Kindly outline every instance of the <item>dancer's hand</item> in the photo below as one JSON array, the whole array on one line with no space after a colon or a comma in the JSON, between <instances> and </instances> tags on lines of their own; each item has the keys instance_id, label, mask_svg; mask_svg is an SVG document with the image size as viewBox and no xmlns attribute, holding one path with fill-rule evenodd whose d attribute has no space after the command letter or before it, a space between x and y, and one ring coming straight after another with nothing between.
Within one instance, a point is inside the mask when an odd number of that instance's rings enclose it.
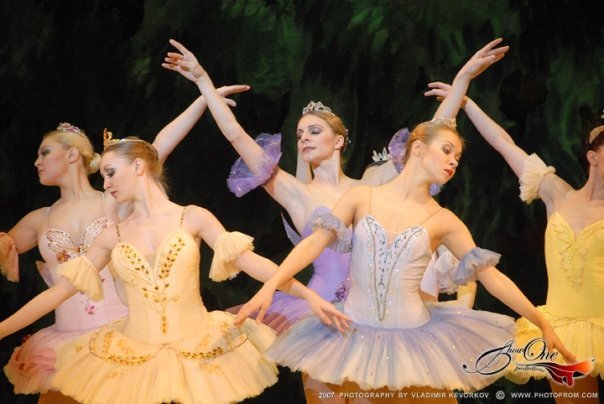
<instances>
[{"instance_id":1,"label":"dancer's hand","mask_svg":"<svg viewBox=\"0 0 604 404\"><path fill-rule=\"evenodd\" d=\"M577 362L575 355L568 350L564 345L557 335L552 327L548 323L548 325L542 328L543 339L544 339L548 352L552 352L555 348L564 358L567 363L572 364Z\"/></svg>"},{"instance_id":2,"label":"dancer's hand","mask_svg":"<svg viewBox=\"0 0 604 404\"><path fill-rule=\"evenodd\" d=\"M474 54L459 71L458 76L466 76L471 79L476 77L490 66L503 58L509 49L509 46L505 46L497 47L502 41L501 37L490 42L485 46Z\"/></svg>"},{"instance_id":3,"label":"dancer's hand","mask_svg":"<svg viewBox=\"0 0 604 404\"><path fill-rule=\"evenodd\" d=\"M237 105L235 101L226 97L232 94L239 93L247 91L250 89L250 85L229 85L227 86L223 86L217 89L218 94L222 96L227 105L234 107Z\"/></svg>"},{"instance_id":4,"label":"dancer's hand","mask_svg":"<svg viewBox=\"0 0 604 404\"><path fill-rule=\"evenodd\" d=\"M175 52L168 52L165 61L162 65L165 68L171 70L176 71L189 80L196 82L208 73L206 72L200 64L194 54L183 45L173 39L170 39L170 44L174 46L181 53Z\"/></svg>"},{"instance_id":5,"label":"dancer's hand","mask_svg":"<svg viewBox=\"0 0 604 404\"><path fill-rule=\"evenodd\" d=\"M451 89L451 85L446 83L440 82L432 82L427 85L431 89L423 93L426 96L435 96L438 101L443 101L449 93ZM462 109L465 107L466 103L470 98L465 95L461 105Z\"/></svg>"},{"instance_id":6,"label":"dancer's hand","mask_svg":"<svg viewBox=\"0 0 604 404\"><path fill-rule=\"evenodd\" d=\"M262 287L253 298L243 305L237 314L235 322L236 327L242 325L246 318L258 310L258 314L256 317L256 322L261 323L266 313L272 302L272 299L275 292L276 288L271 285L269 280Z\"/></svg>"},{"instance_id":7,"label":"dancer's hand","mask_svg":"<svg viewBox=\"0 0 604 404\"><path fill-rule=\"evenodd\" d=\"M323 299L315 292L309 289L305 293L305 298L313 312L317 315L322 322L326 325L335 327L340 333L344 334L349 328L350 323L352 320L347 316L341 312L332 304Z\"/></svg>"}]
</instances>

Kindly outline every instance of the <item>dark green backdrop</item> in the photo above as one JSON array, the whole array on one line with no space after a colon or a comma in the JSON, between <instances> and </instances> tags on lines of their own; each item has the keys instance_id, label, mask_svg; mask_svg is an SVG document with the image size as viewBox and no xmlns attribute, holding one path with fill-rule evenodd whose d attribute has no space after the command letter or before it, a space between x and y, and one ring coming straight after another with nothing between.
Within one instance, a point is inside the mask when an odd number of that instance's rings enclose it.
<instances>
[{"instance_id":1,"label":"dark green backdrop","mask_svg":"<svg viewBox=\"0 0 604 404\"><path fill-rule=\"evenodd\" d=\"M357 178L370 160L372 149L382 149L396 129L430 119L436 103L421 96L429 80L451 80L459 66L487 40L500 36L512 47L506 58L474 82L469 93L530 152L536 151L573 185L580 186L585 178L582 141L604 105L603 2L593 1L462 0L458 1L410 0L297 1L105 0L77 1L7 0L0 7L0 229L7 230L29 211L50 204L58 195L57 190L40 187L32 165L42 134L65 120L86 129L99 149L104 126L119 136L138 135L149 140L199 94L191 83L160 67L170 38L177 38L193 50L218 84L249 83L253 90L238 97L237 117L250 134L281 131L284 135L283 167L293 171L295 156L295 123L308 100L323 101L345 120L353 141L347 152L347 174ZM501 268L537 305L545 301L547 285L542 250L545 213L539 202L529 207L520 204L515 176L477 134L461 114L460 130L469 144L457 176L439 195L440 202L454 211L468 224L479 245L503 253ZM172 199L180 204L200 204L215 213L227 228L241 230L256 237L258 252L279 262L290 247L281 228L278 206L260 190L238 200L226 190L225 178L236 155L206 115L167 162ZM0 318L4 318L45 287L33 267L37 251L21 258L22 281L16 285L0 280ZM208 308L224 308L245 301L259 285L242 277L219 285L206 280L211 253L204 250L203 295ZM279 384L253 402L303 402L298 377L284 371ZM52 322L51 316L0 342L0 363L4 364L22 336ZM547 383L531 383L520 387L501 380L488 389L492 398L497 390L547 391ZM32 397L14 396L3 375L0 381L0 401L15 403L36 402ZM475 307L512 314L481 290Z\"/></svg>"}]
</instances>

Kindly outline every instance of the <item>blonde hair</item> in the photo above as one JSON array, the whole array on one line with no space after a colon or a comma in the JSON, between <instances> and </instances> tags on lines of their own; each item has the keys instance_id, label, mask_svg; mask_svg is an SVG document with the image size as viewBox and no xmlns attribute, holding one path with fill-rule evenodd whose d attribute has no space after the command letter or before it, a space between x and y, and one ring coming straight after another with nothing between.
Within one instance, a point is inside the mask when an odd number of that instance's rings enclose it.
<instances>
[{"instance_id":1,"label":"blonde hair","mask_svg":"<svg viewBox=\"0 0 604 404\"><path fill-rule=\"evenodd\" d=\"M75 147L78 150L82 158L83 166L87 173L90 174L97 172L100 165L100 155L95 153L91 142L84 132L78 129L78 132L61 130L54 130L47 133L43 136L43 139L50 138L55 141L62 144L65 150Z\"/></svg>"},{"instance_id":2,"label":"blonde hair","mask_svg":"<svg viewBox=\"0 0 604 404\"><path fill-rule=\"evenodd\" d=\"M441 122L427 121L416 126L411 133L405 147L405 154L403 159L403 163L406 163L411 153L411 147L415 141L420 141L425 144L429 144L437 135L440 130L447 130L455 134L459 138L463 150L465 143L463 139L456 129L451 126Z\"/></svg>"},{"instance_id":3,"label":"blonde hair","mask_svg":"<svg viewBox=\"0 0 604 404\"><path fill-rule=\"evenodd\" d=\"M140 158L145 162L150 173L157 183L166 191L167 189L167 184L164 173L162 164L159 160L158 151L152 144L144 140L131 136L115 141L107 146L103 151L103 155L109 152L113 152L125 158L129 163L133 162L136 158Z\"/></svg>"},{"instance_id":4,"label":"blonde hair","mask_svg":"<svg viewBox=\"0 0 604 404\"><path fill-rule=\"evenodd\" d=\"M336 115L331 112L320 110L310 110L302 115L312 115L322 119L327 122L327 123L336 135L342 136L344 140L343 145L340 152L344 152L349 142L348 131L345 126L342 120Z\"/></svg>"}]
</instances>

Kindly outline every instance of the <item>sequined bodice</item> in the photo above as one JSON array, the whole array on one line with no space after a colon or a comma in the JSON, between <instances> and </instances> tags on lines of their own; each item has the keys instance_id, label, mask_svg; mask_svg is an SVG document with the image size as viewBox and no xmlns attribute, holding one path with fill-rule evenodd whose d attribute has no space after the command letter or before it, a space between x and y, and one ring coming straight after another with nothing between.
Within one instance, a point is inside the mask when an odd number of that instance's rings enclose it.
<instances>
[{"instance_id":1,"label":"sequined bodice","mask_svg":"<svg viewBox=\"0 0 604 404\"><path fill-rule=\"evenodd\" d=\"M596 221L576 234L559 212L554 212L548 222L545 234L545 253L549 284L548 289L547 304L550 311L560 317L578 318L583 317L599 317L604 316L604 306L594 303L600 300L604 290L604 220Z\"/></svg>"},{"instance_id":2,"label":"sequined bodice","mask_svg":"<svg viewBox=\"0 0 604 404\"><path fill-rule=\"evenodd\" d=\"M351 266L350 270L351 286L345 305L345 312L356 322L383 328L412 328L423 324L429 320L430 315L419 294L420 283L425 269L431 258L430 239L426 229L421 226L413 226L397 234L390 240L386 229L373 217L369 215L359 221L354 230Z\"/></svg>"},{"instance_id":3,"label":"sequined bodice","mask_svg":"<svg viewBox=\"0 0 604 404\"><path fill-rule=\"evenodd\" d=\"M55 309L55 323L59 331L82 330L93 329L119 318L126 316L128 312L126 306L118 297L112 277L106 267L100 273L103 283L105 300L98 302L93 302L84 293L78 293L70 298ZM39 271L49 287L54 284L60 279L55 269L59 264L80 256L87 251L98 236L111 222L106 218L102 217L94 221L86 227L79 241L75 240L70 234L60 229L49 228L44 232L38 241L40 253L46 263Z\"/></svg>"},{"instance_id":4,"label":"sequined bodice","mask_svg":"<svg viewBox=\"0 0 604 404\"><path fill-rule=\"evenodd\" d=\"M131 244L120 241L112 251L112 265L118 276L124 281L130 314L122 331L125 335L145 343L162 344L193 336L207 321L208 316L200 295L199 266L200 258L199 247L190 234L180 229L168 234L157 249L155 262L151 263Z\"/></svg>"},{"instance_id":5,"label":"sequined bodice","mask_svg":"<svg viewBox=\"0 0 604 404\"><path fill-rule=\"evenodd\" d=\"M330 248L326 248L313 262L313 276L307 285L325 299L331 301L337 298L336 293L342 286L348 275L351 253L340 253ZM312 233L311 221L307 220L302 236L304 238ZM313 212L309 217L312 218L314 213L321 210L329 211L329 209L323 206L317 206Z\"/></svg>"}]
</instances>

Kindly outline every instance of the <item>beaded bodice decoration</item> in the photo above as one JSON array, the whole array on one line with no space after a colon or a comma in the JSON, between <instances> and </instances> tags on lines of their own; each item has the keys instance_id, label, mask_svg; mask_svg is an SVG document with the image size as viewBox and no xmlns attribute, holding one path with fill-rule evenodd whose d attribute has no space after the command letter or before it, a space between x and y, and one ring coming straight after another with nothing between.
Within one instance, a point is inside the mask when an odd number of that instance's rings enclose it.
<instances>
[{"instance_id":1,"label":"beaded bodice decoration","mask_svg":"<svg viewBox=\"0 0 604 404\"><path fill-rule=\"evenodd\" d=\"M431 257L430 241L426 228L416 225L397 233L390 233L395 236L389 241L388 232L374 217L367 215L358 222L354 230L351 267L350 271L351 283L350 292L345 304L345 311L355 322L387 328L400 328L415 327L429 321L429 313L422 301L419 291L421 279Z\"/></svg>"},{"instance_id":2,"label":"beaded bodice decoration","mask_svg":"<svg viewBox=\"0 0 604 404\"><path fill-rule=\"evenodd\" d=\"M62 230L50 228L46 230L45 234L48 241L48 247L56 254L57 262L62 263L86 253L94 240L110 223L109 219L105 218L99 218L90 224L86 229L79 242L74 241L70 234Z\"/></svg>"},{"instance_id":3,"label":"beaded bodice decoration","mask_svg":"<svg viewBox=\"0 0 604 404\"><path fill-rule=\"evenodd\" d=\"M177 289L171 285L173 279L171 275L173 267L185 245L184 238L189 236L180 229L167 235L158 249L156 259L153 266L143 257L133 245L125 242L120 242L115 249L121 257L121 262L127 264L125 270L134 273L124 277L125 281L130 280L129 284L134 285L142 295L149 307L160 315L160 329L165 335L168 331L168 324L167 309L169 304L178 302L179 296L175 294ZM195 242L191 243L196 246Z\"/></svg>"},{"instance_id":4,"label":"beaded bodice decoration","mask_svg":"<svg viewBox=\"0 0 604 404\"><path fill-rule=\"evenodd\" d=\"M374 302L374 309L376 317L382 322L386 316L387 306L393 273L398 270L397 266L402 257L408 253L411 246L410 240L425 229L419 226L413 226L398 234L390 245L386 233L379 223L372 217L368 216L362 224L365 227L370 239L368 246L370 258L369 262L370 284Z\"/></svg>"}]
</instances>

